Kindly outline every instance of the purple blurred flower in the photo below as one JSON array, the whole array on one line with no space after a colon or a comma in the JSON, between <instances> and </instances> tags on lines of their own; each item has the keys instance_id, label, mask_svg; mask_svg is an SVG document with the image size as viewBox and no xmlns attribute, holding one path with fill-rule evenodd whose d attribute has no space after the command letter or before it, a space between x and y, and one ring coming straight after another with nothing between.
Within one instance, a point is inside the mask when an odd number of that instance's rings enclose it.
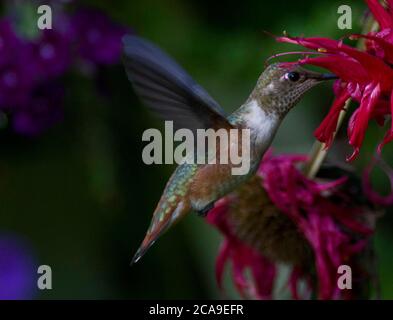
<instances>
[{"instance_id":1,"label":"purple blurred flower","mask_svg":"<svg viewBox=\"0 0 393 320\"><path fill-rule=\"evenodd\" d=\"M0 22L0 66L4 65L10 60L11 60L14 54L15 50L20 43L20 41L14 31L11 24L10 20L6 19L2 19Z\"/></svg>"},{"instance_id":2,"label":"purple blurred flower","mask_svg":"<svg viewBox=\"0 0 393 320\"><path fill-rule=\"evenodd\" d=\"M40 38L33 45L34 57L39 68L39 71L42 77L45 78L60 76L68 69L71 63L71 39L70 34L58 32L57 30L54 29L50 30L44 30Z\"/></svg>"},{"instance_id":3,"label":"purple blurred flower","mask_svg":"<svg viewBox=\"0 0 393 320\"><path fill-rule=\"evenodd\" d=\"M36 273L34 260L31 254L25 244L13 236L0 235L0 300L8 300L31 299L33 298L36 284Z\"/></svg>"},{"instance_id":4,"label":"purple blurred flower","mask_svg":"<svg viewBox=\"0 0 393 320\"><path fill-rule=\"evenodd\" d=\"M35 136L41 133L56 123L62 120L63 116L63 106L64 88L58 83L45 83L35 89L28 104L20 107L13 113L12 123L14 130L18 133L31 136Z\"/></svg>"},{"instance_id":5,"label":"purple blurred flower","mask_svg":"<svg viewBox=\"0 0 393 320\"><path fill-rule=\"evenodd\" d=\"M31 45L18 38L16 34L13 32L11 23L7 20L1 20L0 23L0 108L14 108L19 105L24 103L28 100L30 92L36 81L36 64L32 54Z\"/></svg>"},{"instance_id":6,"label":"purple blurred flower","mask_svg":"<svg viewBox=\"0 0 393 320\"><path fill-rule=\"evenodd\" d=\"M74 53L87 62L85 66L112 64L118 62L121 52L121 39L127 30L113 21L100 11L89 9L78 10L73 16L67 15L60 5L55 12L54 29L41 31L38 37L31 40L25 39L16 33L13 24L8 18L0 20L0 108L9 113L14 130L21 134L36 136L62 118L62 107L63 89L59 84L59 78L63 76L71 66L74 61Z\"/></svg>"},{"instance_id":7,"label":"purple blurred flower","mask_svg":"<svg viewBox=\"0 0 393 320\"><path fill-rule=\"evenodd\" d=\"M20 44L17 49L19 51L13 52L14 55L11 61L4 65L0 66L0 107L4 109L13 109L18 106L27 102L32 89L36 83L37 77L37 70L35 61L32 58L30 45Z\"/></svg>"},{"instance_id":8,"label":"purple blurred flower","mask_svg":"<svg viewBox=\"0 0 393 320\"><path fill-rule=\"evenodd\" d=\"M97 10L87 9L80 9L72 18L72 23L75 28L76 34L77 49L81 57L86 60L94 63L103 64L111 64L115 63L119 60L121 52L121 39L127 30L122 26L109 19L105 14Z\"/></svg>"}]
</instances>

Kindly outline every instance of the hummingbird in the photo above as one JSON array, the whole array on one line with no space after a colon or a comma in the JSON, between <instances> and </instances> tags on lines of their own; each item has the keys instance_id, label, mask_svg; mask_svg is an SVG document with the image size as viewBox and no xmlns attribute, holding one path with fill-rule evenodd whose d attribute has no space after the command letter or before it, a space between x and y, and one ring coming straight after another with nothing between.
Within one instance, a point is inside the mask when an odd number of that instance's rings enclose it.
<instances>
[{"instance_id":1,"label":"hummingbird","mask_svg":"<svg viewBox=\"0 0 393 320\"><path fill-rule=\"evenodd\" d=\"M194 132L198 129L250 129L250 169L246 175L231 175L232 164L197 164L183 163L177 167L167 183L155 210L150 225L143 241L133 258L131 264L137 262L165 231L191 211L195 211L200 215L205 216L218 200L252 177L256 171L265 152L270 145L284 117L297 103L306 91L325 80L336 79L335 75L315 72L303 68L297 64L279 63L269 64L259 77L254 88L247 99L238 109L228 116L220 105L173 60L164 52L150 41L134 35L126 35L123 39L123 61L127 76L143 103L165 120L173 121L174 128L188 128Z\"/></svg>"}]
</instances>

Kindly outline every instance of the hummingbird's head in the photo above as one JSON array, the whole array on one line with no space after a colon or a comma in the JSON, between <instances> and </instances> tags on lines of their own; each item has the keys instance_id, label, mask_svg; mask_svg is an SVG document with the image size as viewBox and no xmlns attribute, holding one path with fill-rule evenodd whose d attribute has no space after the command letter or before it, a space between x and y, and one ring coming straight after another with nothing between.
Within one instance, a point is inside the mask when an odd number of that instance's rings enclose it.
<instances>
[{"instance_id":1,"label":"hummingbird's head","mask_svg":"<svg viewBox=\"0 0 393 320\"><path fill-rule=\"evenodd\" d=\"M307 90L319 83L325 80L336 79L337 77L332 74L323 74L307 70L298 65L281 63L276 63L268 66L259 78L255 89L252 94L253 98L258 100L265 111L275 113L283 117L300 99Z\"/></svg>"}]
</instances>

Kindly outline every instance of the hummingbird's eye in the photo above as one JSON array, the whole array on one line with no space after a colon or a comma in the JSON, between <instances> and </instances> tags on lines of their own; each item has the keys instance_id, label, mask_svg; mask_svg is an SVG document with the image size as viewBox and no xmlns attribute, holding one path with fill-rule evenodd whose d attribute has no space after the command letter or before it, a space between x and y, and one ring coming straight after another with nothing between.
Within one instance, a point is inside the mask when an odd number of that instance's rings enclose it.
<instances>
[{"instance_id":1,"label":"hummingbird's eye","mask_svg":"<svg viewBox=\"0 0 393 320\"><path fill-rule=\"evenodd\" d=\"M300 78L300 74L297 72L289 72L285 74L285 79L290 80L290 81L295 82L299 80Z\"/></svg>"}]
</instances>

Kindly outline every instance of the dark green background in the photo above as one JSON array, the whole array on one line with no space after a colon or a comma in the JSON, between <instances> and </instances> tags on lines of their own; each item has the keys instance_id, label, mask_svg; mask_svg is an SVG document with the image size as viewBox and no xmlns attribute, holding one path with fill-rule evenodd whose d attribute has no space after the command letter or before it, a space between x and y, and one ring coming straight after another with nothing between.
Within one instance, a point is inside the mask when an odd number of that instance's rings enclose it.
<instances>
[{"instance_id":1,"label":"dark green background","mask_svg":"<svg viewBox=\"0 0 393 320\"><path fill-rule=\"evenodd\" d=\"M201 219L191 215L165 235L138 264L129 268L129 263L145 233L153 210L167 180L173 170L172 166L146 166L141 159L143 145L141 137L144 130L151 127L162 128L162 123L149 114L138 101L127 80L122 65L104 69L100 74L106 94L97 94L95 82L76 73L69 74L66 79L66 116L63 122L36 139L16 137L5 130L0 133L0 231L10 231L23 236L31 243L39 263L51 265L53 272L53 290L38 293L38 298L221 298L214 279L214 263L220 240L218 233ZM239 106L247 97L264 66L265 60L272 54L299 48L277 43L263 31L279 34L284 30L294 35L340 37L359 30L365 6L361 1L348 1L353 10L353 30L338 30L337 25L337 8L343 2L329 0L307 1L258 0L252 1L213 1L205 0L183 1L109 1L80 1L102 9L114 19L134 29L137 33L154 41L168 52L230 112ZM308 152L313 142L313 132L328 110L332 97L331 84L324 84L311 91L285 120L273 145L277 152ZM392 212L388 212L379 225L376 239L383 298L393 298ZM369 159L377 140L381 138L384 131L372 124L360 158L354 164L360 169ZM389 189L386 178L379 174L375 181L379 190L386 193ZM384 154L385 159L393 159L392 145L388 145ZM343 159L349 150L341 147L334 157ZM229 297L235 297L230 281L226 281Z\"/></svg>"}]
</instances>

